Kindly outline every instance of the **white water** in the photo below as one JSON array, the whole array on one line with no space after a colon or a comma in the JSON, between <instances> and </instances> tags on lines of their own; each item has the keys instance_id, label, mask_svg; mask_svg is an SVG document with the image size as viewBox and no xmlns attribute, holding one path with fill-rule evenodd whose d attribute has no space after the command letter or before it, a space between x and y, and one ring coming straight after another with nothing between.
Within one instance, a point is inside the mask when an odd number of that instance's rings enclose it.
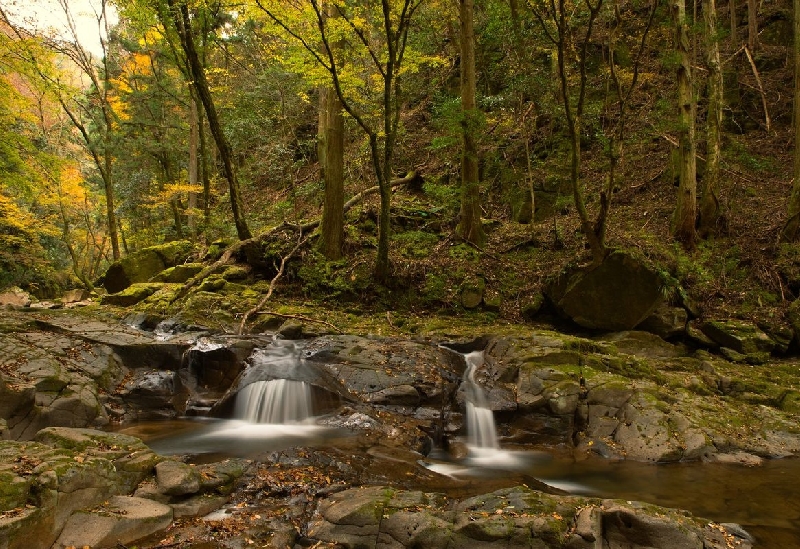
<instances>
[{"instance_id":1,"label":"white water","mask_svg":"<svg viewBox=\"0 0 800 549\"><path fill-rule=\"evenodd\" d=\"M304 382L282 379L275 379L267 381L259 381L252 383L241 390L236 397L235 417L252 423L273 424L300 423L307 420L313 416L313 407L310 384Z\"/></svg>"},{"instance_id":2,"label":"white water","mask_svg":"<svg viewBox=\"0 0 800 549\"><path fill-rule=\"evenodd\" d=\"M484 390L475 381L475 372L484 362L484 351L474 351L465 355L466 368L463 380L465 384L466 394L466 406L468 445L475 448L498 449L499 445L493 413L488 404Z\"/></svg>"}]
</instances>

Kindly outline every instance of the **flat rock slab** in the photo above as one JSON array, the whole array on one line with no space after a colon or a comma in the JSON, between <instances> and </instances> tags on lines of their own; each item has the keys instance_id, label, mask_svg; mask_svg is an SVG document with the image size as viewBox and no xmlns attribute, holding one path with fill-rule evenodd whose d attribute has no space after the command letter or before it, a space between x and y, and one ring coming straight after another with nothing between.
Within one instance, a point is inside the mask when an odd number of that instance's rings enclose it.
<instances>
[{"instance_id":1,"label":"flat rock slab","mask_svg":"<svg viewBox=\"0 0 800 549\"><path fill-rule=\"evenodd\" d=\"M115 547L119 544L126 544L164 529L172 523L173 511L171 507L151 500L128 496L114 496L105 504L90 511L80 511L71 516L54 546L59 549L72 546L77 547L87 546L97 549L108 547Z\"/></svg>"}]
</instances>

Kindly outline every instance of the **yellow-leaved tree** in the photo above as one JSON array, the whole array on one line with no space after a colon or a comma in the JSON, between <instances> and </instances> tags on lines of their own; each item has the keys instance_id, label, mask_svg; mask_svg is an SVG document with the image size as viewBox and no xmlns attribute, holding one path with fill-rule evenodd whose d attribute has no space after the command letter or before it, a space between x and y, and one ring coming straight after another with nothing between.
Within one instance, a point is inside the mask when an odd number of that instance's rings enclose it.
<instances>
[{"instance_id":1,"label":"yellow-leaved tree","mask_svg":"<svg viewBox=\"0 0 800 549\"><path fill-rule=\"evenodd\" d=\"M255 8L251 15L257 18L259 10L266 23L271 24L274 35L283 41L278 48L274 42L267 42L266 50L292 71L302 75L313 85L330 87L347 115L351 117L366 135L380 199L377 255L374 270L375 280L386 281L390 274L389 250L390 212L395 153L400 125L403 77L417 71L422 64L441 62L438 58L427 56L409 47L409 37L414 19L424 0L384 0L380 2L329 0L311 0L307 2L288 2L280 0L255 0Z\"/></svg>"}]
</instances>

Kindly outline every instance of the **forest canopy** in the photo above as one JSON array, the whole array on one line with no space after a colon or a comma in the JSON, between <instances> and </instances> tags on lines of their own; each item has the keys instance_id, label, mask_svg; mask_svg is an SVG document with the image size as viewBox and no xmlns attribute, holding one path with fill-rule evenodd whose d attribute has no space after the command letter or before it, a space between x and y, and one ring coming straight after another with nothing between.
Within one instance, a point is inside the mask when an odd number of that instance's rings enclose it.
<instances>
[{"instance_id":1,"label":"forest canopy","mask_svg":"<svg viewBox=\"0 0 800 549\"><path fill-rule=\"evenodd\" d=\"M794 165L792 10L788 3L769 4L625 0L459 0L384 0L376 3L357 0L92 0L88 14L101 49L92 52L75 24L58 37L20 19L16 4L2 0L0 30L0 286L20 285L43 294L74 286L92 287L111 262L146 247L174 240L191 239L201 256L213 243L243 241L282 225L314 227L306 266L294 273L308 291L356 294L368 285L407 282L446 302L446 288L482 273L435 266L437 257L508 259L528 290L566 263L600 264L613 248L637 249L689 288L719 278L719 254L739 253L727 267L765 290L762 302L788 302L797 290L793 262L800 218L800 191L793 191ZM73 22L80 16L72 2L54 0L51 5ZM497 282L501 293L522 292L522 286ZM356 266L345 273L337 263L343 256ZM464 252L440 254L444 242ZM354 197L365 200L357 209L345 203Z\"/></svg>"}]
</instances>

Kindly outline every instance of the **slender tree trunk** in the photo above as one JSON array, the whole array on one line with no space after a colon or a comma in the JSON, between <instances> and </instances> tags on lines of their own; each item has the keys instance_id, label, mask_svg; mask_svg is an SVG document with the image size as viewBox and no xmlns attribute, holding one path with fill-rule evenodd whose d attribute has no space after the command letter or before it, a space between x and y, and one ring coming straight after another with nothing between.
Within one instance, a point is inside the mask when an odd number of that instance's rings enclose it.
<instances>
[{"instance_id":1,"label":"slender tree trunk","mask_svg":"<svg viewBox=\"0 0 800 549\"><path fill-rule=\"evenodd\" d=\"M759 42L758 37L758 22L757 18L758 4L757 0L747 0L748 14L748 47L753 53L757 50Z\"/></svg>"},{"instance_id":2,"label":"slender tree trunk","mask_svg":"<svg viewBox=\"0 0 800 549\"><path fill-rule=\"evenodd\" d=\"M738 48L738 34L737 30L738 26L738 20L736 10L737 9L736 0L729 0L730 31L730 35L731 49L734 50Z\"/></svg>"},{"instance_id":3,"label":"slender tree trunk","mask_svg":"<svg viewBox=\"0 0 800 549\"><path fill-rule=\"evenodd\" d=\"M794 129L794 150L793 183L788 205L788 219L781 232L781 240L785 242L796 242L800 234L800 0L793 0L794 13L793 18L794 42L793 46L794 60L794 106L793 117Z\"/></svg>"},{"instance_id":4,"label":"slender tree trunk","mask_svg":"<svg viewBox=\"0 0 800 549\"><path fill-rule=\"evenodd\" d=\"M211 207L211 181L208 163L208 151L206 133L203 121L202 112L198 112L198 119L200 166L201 177L203 185L203 207L204 225L208 226L210 221Z\"/></svg>"},{"instance_id":5,"label":"slender tree trunk","mask_svg":"<svg viewBox=\"0 0 800 549\"><path fill-rule=\"evenodd\" d=\"M224 133L210 92L209 85L195 46L191 28L191 20L187 4L181 0L176 5L176 0L167 0L171 13L174 25L180 37L182 46L200 99L203 105L212 135L217 146L223 166L223 172L228 182L231 206L238 239L247 240L252 236L245 220L237 176L235 170L230 145Z\"/></svg>"},{"instance_id":6,"label":"slender tree trunk","mask_svg":"<svg viewBox=\"0 0 800 549\"><path fill-rule=\"evenodd\" d=\"M190 94L189 115L189 127L190 125L189 140L188 178L190 186L197 186L199 182L199 125L198 106L194 94ZM187 219L187 223L189 231L193 236L197 237L197 221L196 217L197 205L197 193L190 191L188 195L188 207L189 211Z\"/></svg>"},{"instance_id":7,"label":"slender tree trunk","mask_svg":"<svg viewBox=\"0 0 800 549\"><path fill-rule=\"evenodd\" d=\"M695 103L693 95L690 61L690 48L687 30L685 6L685 0L672 0L671 9L675 26L675 47L679 62L677 73L678 103L679 111L679 187L672 231L675 239L683 244L686 249L691 249L695 246L696 200L696 154L695 131Z\"/></svg>"},{"instance_id":8,"label":"slender tree trunk","mask_svg":"<svg viewBox=\"0 0 800 549\"><path fill-rule=\"evenodd\" d=\"M519 40L521 27L520 20L520 15L519 0L509 0L509 4L512 26L513 31L517 40Z\"/></svg>"},{"instance_id":9,"label":"slender tree trunk","mask_svg":"<svg viewBox=\"0 0 800 549\"><path fill-rule=\"evenodd\" d=\"M700 203L700 221L699 228L700 236L704 238L714 234L720 213L719 189L720 177L723 86L716 26L716 0L704 0L703 12L705 43L706 65L708 72L708 107L706 137L707 148L706 157L706 168L702 183L702 191Z\"/></svg>"},{"instance_id":10,"label":"slender tree trunk","mask_svg":"<svg viewBox=\"0 0 800 549\"><path fill-rule=\"evenodd\" d=\"M478 154L475 135L478 129L479 119L476 104L475 43L473 14L474 16L474 0L460 0L460 13L461 91L463 146L461 168L461 197L460 220L456 232L464 239L480 246L484 245L485 237L481 220Z\"/></svg>"},{"instance_id":11,"label":"slender tree trunk","mask_svg":"<svg viewBox=\"0 0 800 549\"><path fill-rule=\"evenodd\" d=\"M324 170L325 196L321 227L322 235L322 252L328 260L336 260L341 258L344 235L344 121L341 103L333 90L328 90L325 111L325 119L324 159L325 165Z\"/></svg>"},{"instance_id":12,"label":"slender tree trunk","mask_svg":"<svg viewBox=\"0 0 800 549\"><path fill-rule=\"evenodd\" d=\"M320 177L324 182L325 176L326 135L328 120L328 113L327 100L332 90L327 86L318 86L318 121L317 144L317 157L321 172Z\"/></svg>"}]
</instances>

